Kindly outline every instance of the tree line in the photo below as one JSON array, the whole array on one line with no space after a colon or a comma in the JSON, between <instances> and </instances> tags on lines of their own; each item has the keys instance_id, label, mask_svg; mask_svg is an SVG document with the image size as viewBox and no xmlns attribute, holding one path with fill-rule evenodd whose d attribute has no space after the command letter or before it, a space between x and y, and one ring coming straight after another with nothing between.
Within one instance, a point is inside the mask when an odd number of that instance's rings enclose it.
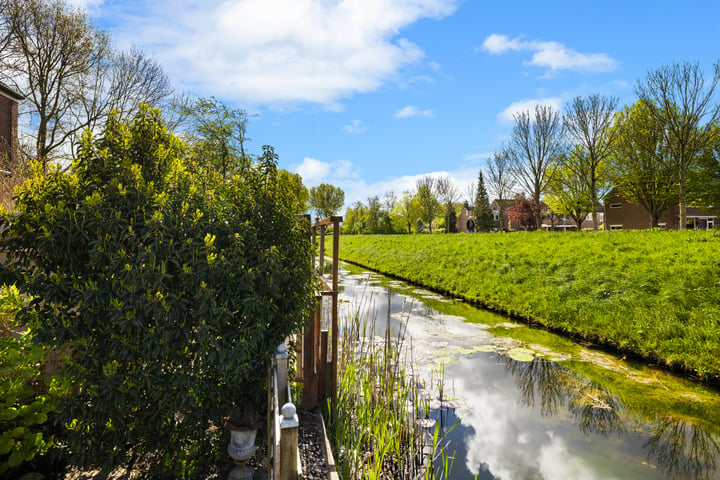
<instances>
[{"instance_id":1,"label":"tree line","mask_svg":"<svg viewBox=\"0 0 720 480\"><path fill-rule=\"evenodd\" d=\"M514 114L511 138L487 159L485 169L479 172L478 179L464 194L465 204L473 207L476 231L488 231L492 228L507 228L505 224L493 224L485 184L495 194L501 222L506 217L530 230L540 228L545 210L574 219L579 231L583 220L591 217L594 229L599 228L599 212L606 196L612 193L641 206L646 210L652 228L657 227L659 215L675 205L679 211L679 228L685 229L689 204L717 212L720 205L720 105L716 97L720 73L720 64L715 64L708 77L697 63L683 62L651 70L635 87L636 102L618 110L618 98L600 94L574 97L560 112L548 105L537 105L534 109ZM345 229L351 233L382 233L424 231L432 232L433 222L437 222L447 232L453 232L462 194L448 177L426 177L418 179L415 192L406 191L398 201L381 203L377 197L370 197L366 205L359 201L347 209Z\"/></svg>"}]
</instances>

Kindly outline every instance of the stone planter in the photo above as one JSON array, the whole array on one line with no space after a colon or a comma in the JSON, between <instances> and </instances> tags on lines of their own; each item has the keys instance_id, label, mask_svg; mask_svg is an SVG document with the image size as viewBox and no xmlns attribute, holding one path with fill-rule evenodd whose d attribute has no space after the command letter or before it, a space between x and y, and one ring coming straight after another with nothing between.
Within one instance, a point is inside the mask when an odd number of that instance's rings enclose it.
<instances>
[{"instance_id":1,"label":"stone planter","mask_svg":"<svg viewBox=\"0 0 720 480\"><path fill-rule=\"evenodd\" d=\"M231 439L227 449L228 453L235 463L236 466L232 469L227 480L249 480L253 478L255 469L247 465L248 460L252 457L256 450L255 440L258 428L248 427L226 426L230 431Z\"/></svg>"}]
</instances>

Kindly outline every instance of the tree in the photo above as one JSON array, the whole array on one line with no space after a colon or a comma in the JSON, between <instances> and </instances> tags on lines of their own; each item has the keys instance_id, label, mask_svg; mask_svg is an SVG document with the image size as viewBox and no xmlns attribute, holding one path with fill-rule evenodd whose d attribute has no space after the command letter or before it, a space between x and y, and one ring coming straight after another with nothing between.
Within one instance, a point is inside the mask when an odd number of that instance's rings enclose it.
<instances>
[{"instance_id":1,"label":"tree","mask_svg":"<svg viewBox=\"0 0 720 480\"><path fill-rule=\"evenodd\" d=\"M458 193L457 188L452 181L450 177L445 176L436 179L434 184L436 193L440 200L445 206L445 213L446 233L453 233L454 229L456 232L455 222L452 221L451 216L456 216L457 215L455 210L454 203Z\"/></svg>"},{"instance_id":2,"label":"tree","mask_svg":"<svg viewBox=\"0 0 720 480\"><path fill-rule=\"evenodd\" d=\"M588 160L584 158L587 154L583 148L578 148L568 154L563 154L558 160L558 164L555 175L548 185L548 193L545 198L545 202L554 213L571 217L575 221L578 231L582 231L582 223L593 210L593 198L588 183L577 173L584 168L580 164L587 164ZM597 228L596 221L593 228Z\"/></svg>"},{"instance_id":3,"label":"tree","mask_svg":"<svg viewBox=\"0 0 720 480\"><path fill-rule=\"evenodd\" d=\"M598 228L598 217L597 212L600 201L608 191L610 186L606 176L607 169L605 165L612 153L612 131L610 128L618 101L617 97L610 97L594 94L586 98L579 96L575 97L565 108L565 112L563 116L563 125L571 143L580 151L564 157L573 160L562 165L565 179L570 175L574 176L573 183L581 182L591 198L591 210L594 230Z\"/></svg>"},{"instance_id":4,"label":"tree","mask_svg":"<svg viewBox=\"0 0 720 480\"><path fill-rule=\"evenodd\" d=\"M27 114L31 115L33 131L30 135L34 144L35 157L45 166L51 159L71 156L73 152L68 152L77 142L82 131L87 128L95 129L104 122L110 109L115 108L122 119L134 114L140 103L156 104L173 93L168 79L156 63L136 49L118 55L112 51L108 34L92 26L83 10L73 8L60 0L7 0L0 9L0 41L5 43L0 59L0 70L6 76L5 80L26 97L24 104L29 107Z\"/></svg>"},{"instance_id":5,"label":"tree","mask_svg":"<svg viewBox=\"0 0 720 480\"><path fill-rule=\"evenodd\" d=\"M412 233L412 229L420 215L420 209L416 199L410 191L404 191L399 203L399 208L398 213L407 229L408 234Z\"/></svg>"},{"instance_id":6,"label":"tree","mask_svg":"<svg viewBox=\"0 0 720 480\"><path fill-rule=\"evenodd\" d=\"M199 166L207 173L216 171L224 181L233 175L242 173L251 164L251 159L246 152L247 134L247 124L249 115L245 110L232 108L214 98L197 98L191 105L177 107L186 118L185 122L189 123L190 129L186 135Z\"/></svg>"},{"instance_id":7,"label":"tree","mask_svg":"<svg viewBox=\"0 0 720 480\"><path fill-rule=\"evenodd\" d=\"M668 159L669 153L662 120L652 114L650 106L644 100L639 100L631 107L626 107L616 114L613 129L613 147L614 155L611 159L611 175L617 192L631 202L639 204L648 212L651 228L657 228L658 219L662 212L677 203L677 172L674 162Z\"/></svg>"},{"instance_id":8,"label":"tree","mask_svg":"<svg viewBox=\"0 0 720 480\"><path fill-rule=\"evenodd\" d=\"M379 197L376 195L368 198L366 218L366 221L368 233L375 234L380 233L381 211L381 205Z\"/></svg>"},{"instance_id":9,"label":"tree","mask_svg":"<svg viewBox=\"0 0 720 480\"><path fill-rule=\"evenodd\" d=\"M553 161L561 150L561 139L562 131L558 112L549 106L537 104L533 117L528 110L514 115L514 123L509 149L513 172L519 182L525 190L532 198L535 211L535 220L536 226L540 226L542 221L541 198L555 172L555 165Z\"/></svg>"},{"instance_id":10,"label":"tree","mask_svg":"<svg viewBox=\"0 0 720 480\"><path fill-rule=\"evenodd\" d=\"M342 189L324 183L310 189L309 196L309 205L317 214L321 219L335 215L342 207L345 201L345 195Z\"/></svg>"},{"instance_id":11,"label":"tree","mask_svg":"<svg viewBox=\"0 0 720 480\"><path fill-rule=\"evenodd\" d=\"M506 209L506 214L510 222L517 224L527 230L532 231L537 230L540 224L538 223L536 215L537 206L536 206L532 197L529 198L521 194L516 196L514 203ZM538 206L542 209L543 205Z\"/></svg>"},{"instance_id":12,"label":"tree","mask_svg":"<svg viewBox=\"0 0 720 480\"><path fill-rule=\"evenodd\" d=\"M267 360L278 344L304 324L312 298L311 248L306 231L287 206L286 193L276 182L276 157L270 146L246 174L202 190L183 156L181 142L165 129L159 111L142 107L136 119L126 124L111 116L98 140L86 132L76 159L67 173L51 164L46 173L40 163L17 197L16 214L3 214L0 247L15 259L2 269L3 281L13 283L29 299L17 318L33 332L33 341L64 352L64 376L69 383L56 414L66 448L78 466L131 464L141 457L161 459L161 476L188 477L215 460L223 419L233 407L246 406L259 409L266 407Z\"/></svg>"},{"instance_id":13,"label":"tree","mask_svg":"<svg viewBox=\"0 0 720 480\"><path fill-rule=\"evenodd\" d=\"M396 195L394 191L389 190L384 193L383 199L383 205L385 209L388 213L392 213L394 210L398 200Z\"/></svg>"},{"instance_id":14,"label":"tree","mask_svg":"<svg viewBox=\"0 0 720 480\"><path fill-rule=\"evenodd\" d=\"M473 214L475 218L477 231L484 232L489 232L495 227L494 214L491 207L484 180L482 169L478 173L477 188L473 210Z\"/></svg>"},{"instance_id":15,"label":"tree","mask_svg":"<svg viewBox=\"0 0 720 480\"><path fill-rule=\"evenodd\" d=\"M720 104L715 99L716 89L720 80L720 63L714 64L712 78L706 83L703 71L697 63L677 63L648 72L645 82L638 81L635 90L640 100L644 102L652 116L661 123L669 154L674 161L678 184L678 199L680 219L679 229L685 229L687 221L687 181L689 172L697 162L700 153L714 141L715 133L714 126L720 122Z\"/></svg>"},{"instance_id":16,"label":"tree","mask_svg":"<svg viewBox=\"0 0 720 480\"><path fill-rule=\"evenodd\" d=\"M505 221L505 210L507 206L507 200L512 192L516 183L516 179L513 170L513 164L511 155L507 148L503 148L493 153L487 160L488 184L497 197L497 202L499 207L500 229L502 230L506 228Z\"/></svg>"},{"instance_id":17,"label":"tree","mask_svg":"<svg viewBox=\"0 0 720 480\"><path fill-rule=\"evenodd\" d=\"M345 230L345 232L353 234L359 234L363 233L364 224L366 215L366 209L362 202L356 201L352 206L347 208L344 216L343 223Z\"/></svg>"},{"instance_id":18,"label":"tree","mask_svg":"<svg viewBox=\"0 0 720 480\"><path fill-rule=\"evenodd\" d=\"M292 173L286 170L282 169L278 171L278 183L281 189L287 192L290 203L290 207L294 214L303 214L307 208L309 197L309 192L302 182L302 179L300 175L296 173Z\"/></svg>"},{"instance_id":19,"label":"tree","mask_svg":"<svg viewBox=\"0 0 720 480\"><path fill-rule=\"evenodd\" d=\"M416 181L417 191L415 196L419 209L420 218L428 227L430 233L432 233L432 224L440 209L440 205L436 198L434 193L435 179L428 175L421 178Z\"/></svg>"},{"instance_id":20,"label":"tree","mask_svg":"<svg viewBox=\"0 0 720 480\"><path fill-rule=\"evenodd\" d=\"M708 210L717 212L720 211L720 133L719 132L714 142L701 153L697 167L692 173L689 180L693 187L691 197L693 203Z\"/></svg>"}]
</instances>

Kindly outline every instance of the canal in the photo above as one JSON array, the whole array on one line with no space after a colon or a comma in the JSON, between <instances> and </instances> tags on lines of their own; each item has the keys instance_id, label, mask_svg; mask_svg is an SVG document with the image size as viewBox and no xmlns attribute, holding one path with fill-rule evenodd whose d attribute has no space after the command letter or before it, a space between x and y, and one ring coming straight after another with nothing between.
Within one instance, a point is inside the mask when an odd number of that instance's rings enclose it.
<instances>
[{"instance_id":1,"label":"canal","mask_svg":"<svg viewBox=\"0 0 720 480\"><path fill-rule=\"evenodd\" d=\"M487 480L656 479L720 479L720 391L670 374L651 365L639 364L509 319L351 265L341 265L340 318L358 314L373 325L379 336L389 327L394 336L403 335L411 359L417 370L418 386L422 386L438 426L449 431L446 451L456 456L450 479L456 480L477 479Z\"/></svg>"}]
</instances>

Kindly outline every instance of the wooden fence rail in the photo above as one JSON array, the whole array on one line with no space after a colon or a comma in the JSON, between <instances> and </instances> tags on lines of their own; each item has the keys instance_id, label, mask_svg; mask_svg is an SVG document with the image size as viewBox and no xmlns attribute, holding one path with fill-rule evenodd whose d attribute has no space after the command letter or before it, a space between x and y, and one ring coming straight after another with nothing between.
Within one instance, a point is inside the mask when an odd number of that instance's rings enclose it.
<instances>
[{"instance_id":1,"label":"wooden fence rail","mask_svg":"<svg viewBox=\"0 0 720 480\"><path fill-rule=\"evenodd\" d=\"M335 410L337 398L338 322L338 260L341 216L332 216L318 221L310 225L310 235L314 248L319 248L317 256L313 255L313 267L319 280L319 289L316 295L315 307L302 334L302 339L298 343L298 380L303 382L303 391L302 406L307 409L325 405L326 399L330 400L331 416ZM331 278L327 279L324 274L325 266L325 245L326 229L332 226L332 240L333 244ZM331 310L329 330L322 327L322 318L323 304L328 296L331 303Z\"/></svg>"}]
</instances>

